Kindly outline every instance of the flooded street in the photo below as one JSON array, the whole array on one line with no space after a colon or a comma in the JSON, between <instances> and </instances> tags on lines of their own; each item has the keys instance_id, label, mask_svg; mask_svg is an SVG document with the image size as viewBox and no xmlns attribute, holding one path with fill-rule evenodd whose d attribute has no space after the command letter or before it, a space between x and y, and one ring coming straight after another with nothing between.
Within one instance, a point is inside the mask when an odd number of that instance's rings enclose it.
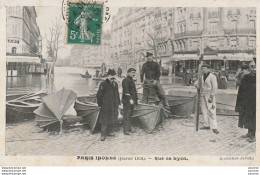
<instances>
[{"instance_id":1,"label":"flooded street","mask_svg":"<svg viewBox=\"0 0 260 175\"><path fill-rule=\"evenodd\" d=\"M87 95L89 94L91 90L95 88L101 82L97 81L93 81L92 79L85 78L87 79L81 77L80 74L84 74L86 70L82 68L68 67L55 67L54 88L56 92L64 87L68 89L72 89L78 96ZM26 92L43 90L48 90L47 80L47 76L38 74L40 75L29 75L22 77L8 77L7 80L7 94L22 93ZM89 70L89 73L93 75L95 72L95 70Z\"/></svg>"}]
</instances>

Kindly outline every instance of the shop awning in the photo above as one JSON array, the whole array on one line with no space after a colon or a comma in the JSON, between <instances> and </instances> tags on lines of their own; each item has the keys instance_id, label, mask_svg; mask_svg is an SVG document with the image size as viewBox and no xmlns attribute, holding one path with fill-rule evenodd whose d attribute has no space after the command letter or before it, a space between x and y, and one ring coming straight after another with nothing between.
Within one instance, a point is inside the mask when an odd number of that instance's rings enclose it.
<instances>
[{"instance_id":1,"label":"shop awning","mask_svg":"<svg viewBox=\"0 0 260 175\"><path fill-rule=\"evenodd\" d=\"M28 62L33 63L41 63L41 61L39 57L35 57L23 56L6 56L6 62L21 62L21 63L23 62L30 63Z\"/></svg>"},{"instance_id":2,"label":"shop awning","mask_svg":"<svg viewBox=\"0 0 260 175\"><path fill-rule=\"evenodd\" d=\"M226 55L222 54L216 55L208 55L204 56L203 60L224 60L224 56L227 61L252 61L253 59L253 55L246 54L240 53L242 54L232 54ZM192 60L199 60L199 58L198 56L194 54L195 55L181 55L173 56L171 60L167 61L167 63L175 61L179 61Z\"/></svg>"}]
</instances>

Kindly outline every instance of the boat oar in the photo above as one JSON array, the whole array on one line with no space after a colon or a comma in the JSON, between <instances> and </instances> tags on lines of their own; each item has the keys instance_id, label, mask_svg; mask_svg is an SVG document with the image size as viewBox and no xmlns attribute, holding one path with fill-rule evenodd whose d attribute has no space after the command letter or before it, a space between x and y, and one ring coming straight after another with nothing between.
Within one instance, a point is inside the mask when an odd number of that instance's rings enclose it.
<instances>
[{"instance_id":1,"label":"boat oar","mask_svg":"<svg viewBox=\"0 0 260 175\"><path fill-rule=\"evenodd\" d=\"M13 100L8 101L11 102L16 102L17 101L26 99L32 97L36 96L44 92L39 92L37 93L31 93L20 97Z\"/></svg>"},{"instance_id":2,"label":"boat oar","mask_svg":"<svg viewBox=\"0 0 260 175\"><path fill-rule=\"evenodd\" d=\"M199 126L199 122L200 102L201 94L202 78L202 73L201 69L203 62L203 53L202 53L204 50L204 45L203 45L204 43L202 42L202 47L200 53L201 54L199 59L198 74L198 85L197 90L196 109L196 131L198 131Z\"/></svg>"}]
</instances>

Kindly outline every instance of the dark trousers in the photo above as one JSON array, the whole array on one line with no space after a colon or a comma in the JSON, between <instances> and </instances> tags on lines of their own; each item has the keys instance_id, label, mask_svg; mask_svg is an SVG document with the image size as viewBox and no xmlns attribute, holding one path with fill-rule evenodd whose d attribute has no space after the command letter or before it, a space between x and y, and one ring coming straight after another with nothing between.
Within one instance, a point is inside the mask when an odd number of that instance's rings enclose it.
<instances>
[{"instance_id":1,"label":"dark trousers","mask_svg":"<svg viewBox=\"0 0 260 175\"><path fill-rule=\"evenodd\" d=\"M101 124L101 134L102 136L106 136L114 131L114 124Z\"/></svg>"},{"instance_id":2,"label":"dark trousers","mask_svg":"<svg viewBox=\"0 0 260 175\"><path fill-rule=\"evenodd\" d=\"M166 99L165 96L165 92L162 87L160 83L160 81L157 81L156 85L156 89L157 95L161 101L164 101Z\"/></svg>"},{"instance_id":3,"label":"dark trousers","mask_svg":"<svg viewBox=\"0 0 260 175\"><path fill-rule=\"evenodd\" d=\"M167 100L165 96L165 92L161 85L159 80L157 81L155 86L153 85L153 81L155 80L146 80L148 79L144 80L143 97L143 101L147 103L149 103L149 96L154 96L156 94L159 99L163 104L163 106L167 106L168 104ZM155 101L159 101L156 99L155 97Z\"/></svg>"},{"instance_id":4,"label":"dark trousers","mask_svg":"<svg viewBox=\"0 0 260 175\"><path fill-rule=\"evenodd\" d=\"M123 109L124 113L123 118L123 132L126 133L124 132L129 132L131 129L131 118L133 114L134 106L135 105L126 104L128 105L123 104Z\"/></svg>"}]
</instances>

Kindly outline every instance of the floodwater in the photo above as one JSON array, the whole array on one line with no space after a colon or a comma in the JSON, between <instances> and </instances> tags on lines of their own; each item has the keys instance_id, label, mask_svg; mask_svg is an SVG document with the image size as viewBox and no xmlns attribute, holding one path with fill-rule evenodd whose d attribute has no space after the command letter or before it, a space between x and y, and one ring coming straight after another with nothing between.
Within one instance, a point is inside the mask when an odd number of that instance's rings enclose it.
<instances>
[{"instance_id":1,"label":"floodwater","mask_svg":"<svg viewBox=\"0 0 260 175\"><path fill-rule=\"evenodd\" d=\"M97 81L90 79L83 78L79 75L85 73L85 69L81 68L69 67L55 67L54 86L54 90L57 91L65 87L65 88L73 90L79 96L87 95L95 88L99 85L100 81ZM42 91L48 90L47 77L48 76L42 75L26 75L28 76L20 77L7 77L7 94L23 93L44 90ZM90 74L94 75L95 71L96 70L89 70Z\"/></svg>"}]
</instances>

